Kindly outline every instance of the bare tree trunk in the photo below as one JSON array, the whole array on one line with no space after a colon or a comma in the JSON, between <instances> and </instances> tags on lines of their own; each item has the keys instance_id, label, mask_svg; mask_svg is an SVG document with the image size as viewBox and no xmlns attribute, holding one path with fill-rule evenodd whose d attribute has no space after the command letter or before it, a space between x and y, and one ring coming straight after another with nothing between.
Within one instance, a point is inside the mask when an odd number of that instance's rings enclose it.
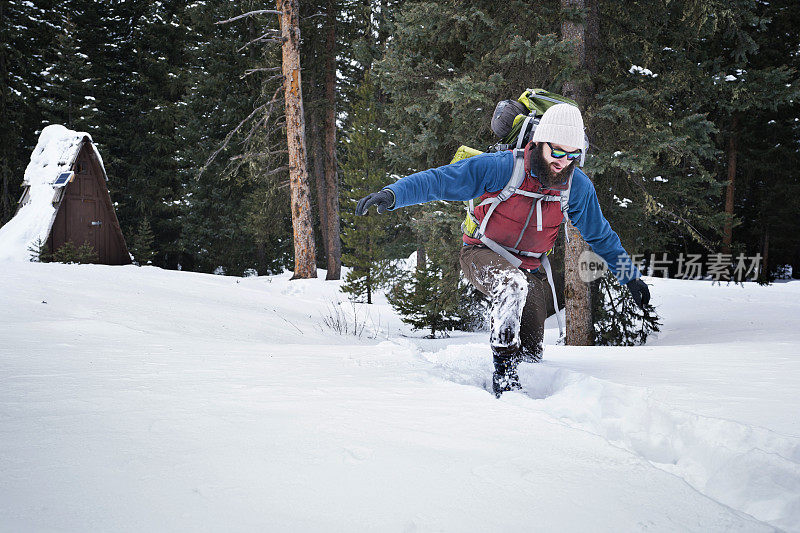
<instances>
[{"instance_id":1,"label":"bare tree trunk","mask_svg":"<svg viewBox=\"0 0 800 533\"><path fill-rule=\"evenodd\" d=\"M427 259L426 250L423 244L418 246L417 253L417 257L416 255L417 263L416 268L418 269L422 268L426 265Z\"/></svg>"},{"instance_id":2,"label":"bare tree trunk","mask_svg":"<svg viewBox=\"0 0 800 533\"><path fill-rule=\"evenodd\" d=\"M372 304L372 268L368 267L365 278L367 297L367 304Z\"/></svg>"},{"instance_id":3,"label":"bare tree trunk","mask_svg":"<svg viewBox=\"0 0 800 533\"><path fill-rule=\"evenodd\" d=\"M4 164L0 171L2 174L2 212L0 212L0 225L4 224L6 220L10 219L12 214L10 205L9 182L7 168Z\"/></svg>"},{"instance_id":4,"label":"bare tree trunk","mask_svg":"<svg viewBox=\"0 0 800 533\"><path fill-rule=\"evenodd\" d=\"M299 15L299 0L277 0L277 8L281 11L282 51L282 72L284 77L286 126L289 157L289 167L295 262L293 279L316 278L315 250L306 159L305 129L302 97L299 49L300 40Z\"/></svg>"},{"instance_id":5,"label":"bare tree trunk","mask_svg":"<svg viewBox=\"0 0 800 533\"><path fill-rule=\"evenodd\" d=\"M416 265L416 269L417 273L426 267L427 259L426 247L422 244L420 244L417 249L417 253L416 258L417 260ZM417 291L418 291L420 291L420 287L417 287ZM434 334L433 327L432 329L432 335ZM420 294L417 292L417 296Z\"/></svg>"},{"instance_id":6,"label":"bare tree trunk","mask_svg":"<svg viewBox=\"0 0 800 533\"><path fill-rule=\"evenodd\" d=\"M326 29L326 45L325 88L326 111L325 130L325 169L328 225L327 226L328 241L327 260L327 280L338 280L341 276L341 249L339 203L339 193L336 150L336 59L335 41L336 35L335 28L336 12L334 0L328 0L327 6Z\"/></svg>"},{"instance_id":7,"label":"bare tree trunk","mask_svg":"<svg viewBox=\"0 0 800 533\"><path fill-rule=\"evenodd\" d=\"M265 243L257 240L256 245L257 274L261 275L265 275L267 271L266 266L267 259Z\"/></svg>"},{"instance_id":8,"label":"bare tree trunk","mask_svg":"<svg viewBox=\"0 0 800 533\"><path fill-rule=\"evenodd\" d=\"M566 322L566 345L592 346L594 337L593 330L591 296L590 286L579 278L579 257L588 247L578 231L568 220L566 224L569 241L565 248L565 284L564 291ZM562 24L562 38L572 44L582 66L586 67L585 40L584 24L564 20ZM563 94L573 99L585 108L586 97L585 88L573 80L563 83ZM583 9L585 5L584 0L561 0L562 9Z\"/></svg>"},{"instance_id":9,"label":"bare tree trunk","mask_svg":"<svg viewBox=\"0 0 800 533\"><path fill-rule=\"evenodd\" d=\"M726 191L726 198L725 207L726 219L724 229L722 253L731 253L732 235L734 212L734 199L737 157L738 117L735 113L732 118L731 130L728 145L728 183Z\"/></svg>"},{"instance_id":10,"label":"bare tree trunk","mask_svg":"<svg viewBox=\"0 0 800 533\"><path fill-rule=\"evenodd\" d=\"M762 250L762 261L760 267L761 271L758 273L757 278L762 280L766 282L769 281L769 227L767 226L764 231L763 245Z\"/></svg>"},{"instance_id":11,"label":"bare tree trunk","mask_svg":"<svg viewBox=\"0 0 800 533\"><path fill-rule=\"evenodd\" d=\"M587 101L579 103L584 107L593 99L594 89L593 80L597 77L599 69L597 62L603 47L600 35L600 12L599 5L601 0L586 0L587 17L585 31L585 43L584 62L585 68L589 74L589 79L587 83L585 96Z\"/></svg>"},{"instance_id":12,"label":"bare tree trunk","mask_svg":"<svg viewBox=\"0 0 800 533\"><path fill-rule=\"evenodd\" d=\"M309 115L311 130L311 140L313 155L313 167L320 227L325 255L328 256L329 252L328 225L327 196L325 177L325 157L322 134L316 109L312 109Z\"/></svg>"}]
</instances>

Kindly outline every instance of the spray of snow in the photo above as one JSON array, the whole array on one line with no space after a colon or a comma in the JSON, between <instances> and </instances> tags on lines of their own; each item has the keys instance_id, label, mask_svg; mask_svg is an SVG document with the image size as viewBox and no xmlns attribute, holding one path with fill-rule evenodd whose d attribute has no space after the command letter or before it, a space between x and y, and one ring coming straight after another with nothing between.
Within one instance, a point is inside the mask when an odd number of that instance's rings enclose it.
<instances>
[{"instance_id":1,"label":"spray of snow","mask_svg":"<svg viewBox=\"0 0 800 533\"><path fill-rule=\"evenodd\" d=\"M527 296L528 288L527 280L524 274L519 269L498 271L490 267L483 273L486 280L490 277L494 280L494 284L486 283L484 284L492 286L492 306L490 318L490 345L497 347L505 347L519 345L519 333L521 317Z\"/></svg>"}]
</instances>

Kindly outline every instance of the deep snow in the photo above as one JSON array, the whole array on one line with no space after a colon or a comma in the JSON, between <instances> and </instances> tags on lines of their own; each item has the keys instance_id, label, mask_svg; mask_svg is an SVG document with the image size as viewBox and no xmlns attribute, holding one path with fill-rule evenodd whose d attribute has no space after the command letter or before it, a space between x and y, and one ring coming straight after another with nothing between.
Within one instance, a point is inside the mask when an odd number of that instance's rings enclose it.
<instances>
[{"instance_id":1,"label":"deep snow","mask_svg":"<svg viewBox=\"0 0 800 533\"><path fill-rule=\"evenodd\" d=\"M665 330L644 347L620 348L546 346L544 363L519 367L526 393L507 393L499 401L484 389L492 371L486 333L458 334L449 339L427 340L406 328L385 303L354 307L365 327L362 336L340 335L322 325L322 317L344 299L334 281L289 279L289 275L245 279L147 268L2 262L0 278L0 530L5 531L265 531L743 531L800 530L800 426L797 393L800 382L800 282L740 286L647 278ZM553 316L545 340L552 343L558 334Z\"/></svg>"}]
</instances>

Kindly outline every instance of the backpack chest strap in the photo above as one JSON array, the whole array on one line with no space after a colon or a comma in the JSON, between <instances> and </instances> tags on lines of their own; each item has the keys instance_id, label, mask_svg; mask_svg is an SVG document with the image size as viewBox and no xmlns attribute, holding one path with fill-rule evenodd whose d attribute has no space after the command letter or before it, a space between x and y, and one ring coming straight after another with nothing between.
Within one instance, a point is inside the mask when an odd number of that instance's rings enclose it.
<instances>
[{"instance_id":1,"label":"backpack chest strap","mask_svg":"<svg viewBox=\"0 0 800 533\"><path fill-rule=\"evenodd\" d=\"M518 189L512 194L514 194L544 201L557 202L562 202L562 197L557 195L549 195ZM479 207L487 205L494 203L494 197L491 197L484 200L475 207Z\"/></svg>"}]
</instances>

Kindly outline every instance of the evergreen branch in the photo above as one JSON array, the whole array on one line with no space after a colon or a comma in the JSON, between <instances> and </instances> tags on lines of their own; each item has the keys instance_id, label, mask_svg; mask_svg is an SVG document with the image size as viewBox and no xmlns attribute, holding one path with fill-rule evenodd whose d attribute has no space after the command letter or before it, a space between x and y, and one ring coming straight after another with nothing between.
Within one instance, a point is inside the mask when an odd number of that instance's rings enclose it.
<instances>
[{"instance_id":1,"label":"evergreen branch","mask_svg":"<svg viewBox=\"0 0 800 533\"><path fill-rule=\"evenodd\" d=\"M646 204L649 210L656 212L660 212L668 215L685 226L693 238L710 253L714 253L715 251L712 245L712 241L703 236L692 224L683 217L671 210L666 208L661 204L646 190L644 186L628 174L628 179L639 187L645 197Z\"/></svg>"},{"instance_id":2,"label":"evergreen branch","mask_svg":"<svg viewBox=\"0 0 800 533\"><path fill-rule=\"evenodd\" d=\"M216 22L215 24L218 25L229 23L246 17L264 14L272 14L281 15L281 11L275 10L255 10L253 11L247 12L225 20Z\"/></svg>"},{"instance_id":3,"label":"evergreen branch","mask_svg":"<svg viewBox=\"0 0 800 533\"><path fill-rule=\"evenodd\" d=\"M607 294L609 298L609 302L614 313L617 313L617 311L613 296L612 295L608 284L607 282L605 283L601 283L606 291Z\"/></svg>"}]
</instances>

